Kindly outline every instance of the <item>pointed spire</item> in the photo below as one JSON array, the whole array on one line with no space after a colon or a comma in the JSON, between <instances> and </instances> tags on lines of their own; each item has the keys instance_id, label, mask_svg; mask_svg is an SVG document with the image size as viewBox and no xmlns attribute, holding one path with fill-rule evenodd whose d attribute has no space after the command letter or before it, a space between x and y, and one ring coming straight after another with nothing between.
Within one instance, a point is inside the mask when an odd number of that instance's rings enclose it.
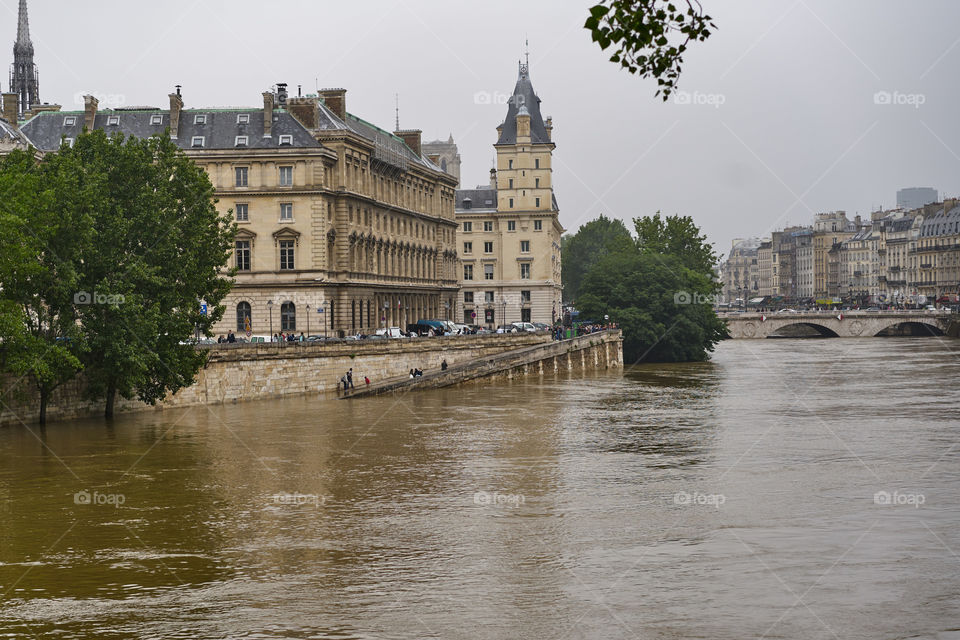
<instances>
[{"instance_id":1,"label":"pointed spire","mask_svg":"<svg viewBox=\"0 0 960 640\"><path fill-rule=\"evenodd\" d=\"M20 0L19 5L19 16L18 23L17 44L20 45L31 44L29 30L29 26L27 6L26 0Z\"/></svg>"}]
</instances>

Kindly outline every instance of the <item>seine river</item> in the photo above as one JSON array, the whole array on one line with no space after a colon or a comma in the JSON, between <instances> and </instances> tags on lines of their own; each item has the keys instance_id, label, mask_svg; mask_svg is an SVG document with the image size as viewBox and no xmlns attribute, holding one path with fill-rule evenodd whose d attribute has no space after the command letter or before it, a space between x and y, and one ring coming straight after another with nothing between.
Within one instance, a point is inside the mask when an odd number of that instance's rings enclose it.
<instances>
[{"instance_id":1,"label":"seine river","mask_svg":"<svg viewBox=\"0 0 960 640\"><path fill-rule=\"evenodd\" d=\"M0 428L0 637L50 639L375 639L467 638L476 639L954 639L960 638L960 342L933 338L737 341L722 344L709 364L640 367L620 373L521 381L356 401L304 398L124 416L109 425L99 420L54 424L33 433L21 427Z\"/></svg>"}]
</instances>

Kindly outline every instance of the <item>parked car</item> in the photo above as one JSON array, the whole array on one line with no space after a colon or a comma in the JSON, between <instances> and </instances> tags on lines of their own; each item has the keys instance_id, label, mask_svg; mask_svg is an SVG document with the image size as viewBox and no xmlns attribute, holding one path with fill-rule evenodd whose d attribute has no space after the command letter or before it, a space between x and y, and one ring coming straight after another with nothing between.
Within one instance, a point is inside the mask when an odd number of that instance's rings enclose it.
<instances>
[{"instance_id":1,"label":"parked car","mask_svg":"<svg viewBox=\"0 0 960 640\"><path fill-rule=\"evenodd\" d=\"M516 322L512 324L519 329L517 330L524 331L534 333L538 330L532 323L526 322Z\"/></svg>"},{"instance_id":2,"label":"parked car","mask_svg":"<svg viewBox=\"0 0 960 640\"><path fill-rule=\"evenodd\" d=\"M500 334L507 333L519 333L520 329L516 326L512 324L505 325L501 325L497 327L496 333Z\"/></svg>"},{"instance_id":3,"label":"parked car","mask_svg":"<svg viewBox=\"0 0 960 640\"><path fill-rule=\"evenodd\" d=\"M401 338L405 337L405 333L403 331L400 327L388 327L390 328L378 329L375 335L389 338Z\"/></svg>"},{"instance_id":4,"label":"parked car","mask_svg":"<svg viewBox=\"0 0 960 640\"><path fill-rule=\"evenodd\" d=\"M539 332L540 331L547 331L551 329L551 326L545 323L533 323L533 324Z\"/></svg>"},{"instance_id":5,"label":"parked car","mask_svg":"<svg viewBox=\"0 0 960 640\"><path fill-rule=\"evenodd\" d=\"M422 336L427 336L432 329L434 335L443 335L450 332L443 322L436 320L425 320L421 319L416 323L407 327L409 332Z\"/></svg>"},{"instance_id":6,"label":"parked car","mask_svg":"<svg viewBox=\"0 0 960 640\"><path fill-rule=\"evenodd\" d=\"M780 309L780 310L776 312L779 314L798 313L796 310L787 308Z\"/></svg>"}]
</instances>

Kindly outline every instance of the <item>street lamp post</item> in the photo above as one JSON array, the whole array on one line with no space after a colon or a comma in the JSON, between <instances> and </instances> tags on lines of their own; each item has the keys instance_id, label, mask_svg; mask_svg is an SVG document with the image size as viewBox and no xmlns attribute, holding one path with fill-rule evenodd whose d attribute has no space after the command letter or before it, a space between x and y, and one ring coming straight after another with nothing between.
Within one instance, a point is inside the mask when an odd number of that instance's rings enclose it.
<instances>
[{"instance_id":1,"label":"street lamp post","mask_svg":"<svg viewBox=\"0 0 960 640\"><path fill-rule=\"evenodd\" d=\"M268 300L267 305L269 310L270 324L270 341L273 342L273 338L274 334L273 332L272 315L272 311L274 304L273 300Z\"/></svg>"},{"instance_id":2,"label":"street lamp post","mask_svg":"<svg viewBox=\"0 0 960 640\"><path fill-rule=\"evenodd\" d=\"M310 312L311 308L309 304L306 305L307 319L307 338L309 338L310 334Z\"/></svg>"}]
</instances>

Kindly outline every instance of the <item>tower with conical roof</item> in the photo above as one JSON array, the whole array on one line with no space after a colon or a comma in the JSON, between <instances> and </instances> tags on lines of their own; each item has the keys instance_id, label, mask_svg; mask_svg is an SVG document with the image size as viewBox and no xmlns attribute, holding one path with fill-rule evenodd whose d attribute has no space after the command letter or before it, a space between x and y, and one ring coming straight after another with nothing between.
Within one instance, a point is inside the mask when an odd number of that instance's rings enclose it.
<instances>
[{"instance_id":1,"label":"tower with conical roof","mask_svg":"<svg viewBox=\"0 0 960 640\"><path fill-rule=\"evenodd\" d=\"M10 92L18 95L20 116L35 106L40 105L38 73L34 61L34 47L30 38L27 5L26 0L20 0L17 37L14 47L14 60L10 74Z\"/></svg>"}]
</instances>

